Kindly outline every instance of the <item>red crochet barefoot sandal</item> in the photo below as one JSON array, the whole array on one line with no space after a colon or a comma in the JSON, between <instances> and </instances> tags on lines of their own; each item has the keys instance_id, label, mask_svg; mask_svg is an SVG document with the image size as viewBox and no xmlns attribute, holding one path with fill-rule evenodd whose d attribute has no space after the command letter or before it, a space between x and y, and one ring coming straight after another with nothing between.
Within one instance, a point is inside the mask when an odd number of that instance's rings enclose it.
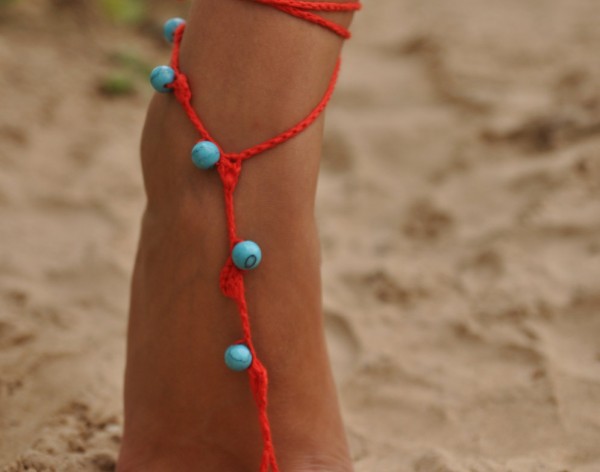
<instances>
[{"instance_id":1,"label":"red crochet barefoot sandal","mask_svg":"<svg viewBox=\"0 0 600 472\"><path fill-rule=\"evenodd\" d=\"M264 445L261 463L260 472L279 472L267 410L268 377L266 368L260 361L253 343L249 316L245 293L243 272L257 266L262 256L258 245L250 241L244 241L237 235L233 195L240 176L243 161L285 142L300 133L314 122L325 108L334 90L340 67L339 58L328 87L320 102L303 120L277 136L238 153L226 153L210 134L191 105L192 94L187 77L179 68L179 51L186 23L179 19L171 19L165 25L165 36L174 43L170 66L159 66L152 72L151 81L158 92L173 92L175 97L182 105L187 115L198 131L202 139L193 149L192 158L197 167L208 169L215 166L223 183L229 243L231 252L220 274L220 287L223 294L234 300L238 308L243 333L243 337L226 351L226 364L234 370L248 370L250 384L258 410L261 430ZM251 0L274 8L327 29L345 39L350 37L349 31L330 20L324 18L313 12L347 12L359 10L361 6L359 2L344 3L292 0Z\"/></svg>"}]
</instances>

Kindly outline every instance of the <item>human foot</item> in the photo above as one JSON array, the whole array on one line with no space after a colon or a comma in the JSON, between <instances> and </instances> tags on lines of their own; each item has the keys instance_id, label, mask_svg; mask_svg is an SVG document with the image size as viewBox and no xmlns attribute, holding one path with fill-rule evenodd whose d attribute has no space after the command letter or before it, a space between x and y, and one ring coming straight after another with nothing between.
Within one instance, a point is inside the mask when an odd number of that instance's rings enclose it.
<instances>
[{"instance_id":1,"label":"human foot","mask_svg":"<svg viewBox=\"0 0 600 472\"><path fill-rule=\"evenodd\" d=\"M201 173L189 180L188 149L194 138L184 116L167 100L155 99L149 114L142 150L149 201L143 224L133 283L126 383L126 429L118 470L122 472L141 470L257 471L262 447L256 410L245 374L227 370L222 356L227 346L240 337L240 326L233 302L222 295L218 287L219 273L228 252L221 184L214 173ZM281 471L351 471L351 467L325 347L320 307L319 244L313 215L314 183L318 170L318 160L307 166L306 151L319 155L312 143L320 133L320 123L285 147L246 165L236 194L239 229L262 245L265 257L259 269L246 275L247 291L257 349L270 374L269 414ZM305 175L306 179L281 179L285 175Z\"/></svg>"},{"instance_id":2,"label":"human foot","mask_svg":"<svg viewBox=\"0 0 600 472\"><path fill-rule=\"evenodd\" d=\"M229 251L224 214L222 185L217 172L198 172L189 161L189 151L199 137L173 98L161 96L152 101L142 144L142 162L148 199L132 287L125 397L125 432L118 470L152 470L257 471L263 444L247 375L226 370L222 356L226 347L242 337L236 305L220 293L218 279ZM297 138L246 162L235 196L238 234L260 243L265 256L259 269L244 274L254 342L258 355L269 371L269 415L280 471L351 471L351 466L324 342L321 313L319 244L313 213L323 123L321 118ZM181 62L194 90L208 90L212 93L194 94L194 106L211 125L218 142L227 149L242 149L281 131L281 123L293 123L306 114L306 102L317 102L339 51L340 41L322 40L322 50L313 47L323 39L314 31L280 22L280 13L264 8L259 15L276 15L256 26L257 5L233 0L195 2L193 8L181 51ZM219 25L231 23L238 36L227 35ZM304 42L308 48L296 50Z\"/></svg>"}]
</instances>

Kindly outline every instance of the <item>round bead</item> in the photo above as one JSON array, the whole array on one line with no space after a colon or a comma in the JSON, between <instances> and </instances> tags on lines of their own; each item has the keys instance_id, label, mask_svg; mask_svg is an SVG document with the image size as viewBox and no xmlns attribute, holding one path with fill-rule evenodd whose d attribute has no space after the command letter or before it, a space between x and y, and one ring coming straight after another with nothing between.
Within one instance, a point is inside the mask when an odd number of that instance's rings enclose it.
<instances>
[{"instance_id":1,"label":"round bead","mask_svg":"<svg viewBox=\"0 0 600 472\"><path fill-rule=\"evenodd\" d=\"M181 18L176 17L168 20L164 23L163 30L163 34L165 38L168 42L174 42L174 34L176 30L180 25L186 22Z\"/></svg>"},{"instance_id":2,"label":"round bead","mask_svg":"<svg viewBox=\"0 0 600 472\"><path fill-rule=\"evenodd\" d=\"M208 169L214 166L220 160L220 152L218 147L211 141L201 141L196 143L192 149L192 160L195 166L201 169Z\"/></svg>"},{"instance_id":3,"label":"round bead","mask_svg":"<svg viewBox=\"0 0 600 472\"><path fill-rule=\"evenodd\" d=\"M237 372L245 370L251 365L253 360L251 352L247 346L243 344L235 344L228 347L225 353L225 362L227 366L232 370Z\"/></svg>"},{"instance_id":4,"label":"round bead","mask_svg":"<svg viewBox=\"0 0 600 472\"><path fill-rule=\"evenodd\" d=\"M158 92L163 93L167 93L172 90L166 87L166 86L172 83L175 79L175 72L172 68L168 66L163 65L157 67L153 69L150 75L150 81L154 89Z\"/></svg>"},{"instance_id":5,"label":"round bead","mask_svg":"<svg viewBox=\"0 0 600 472\"><path fill-rule=\"evenodd\" d=\"M249 270L256 268L262 260L262 253L260 247L255 242L247 240L237 243L234 247L232 253L232 258L233 262L238 269Z\"/></svg>"}]
</instances>

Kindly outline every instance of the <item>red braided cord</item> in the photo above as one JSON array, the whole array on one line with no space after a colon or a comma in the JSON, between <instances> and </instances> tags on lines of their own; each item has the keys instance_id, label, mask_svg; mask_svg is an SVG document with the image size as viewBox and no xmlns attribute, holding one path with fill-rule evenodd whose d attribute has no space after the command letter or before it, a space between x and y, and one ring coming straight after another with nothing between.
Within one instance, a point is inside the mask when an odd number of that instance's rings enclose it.
<instances>
[{"instance_id":1,"label":"red braided cord","mask_svg":"<svg viewBox=\"0 0 600 472\"><path fill-rule=\"evenodd\" d=\"M334 22L321 17L311 12L312 11L343 12L341 11L355 11L361 9L361 4L357 2L346 3L324 2L313 2L298 0L250 0L255 2L271 6L284 12L328 29L345 39L351 38L350 32L345 28L340 26Z\"/></svg>"},{"instance_id":2,"label":"red braided cord","mask_svg":"<svg viewBox=\"0 0 600 472\"><path fill-rule=\"evenodd\" d=\"M238 153L226 153L209 133L192 106L192 93L187 78L179 67L179 55L185 24L181 24L175 32L171 65L176 75L175 81L170 85L176 98L182 105L187 115L198 131L202 139L215 143L221 151L221 157L216 166L223 185L230 252L241 239L237 236L233 195L239 179L243 161L277 146L294 137L313 123L324 110L333 93L339 73L340 63L339 58L327 89L317 106L300 122L275 137ZM260 472L279 472L267 410L268 377L266 369L258 357L252 338L250 321L245 294L244 280L242 271L236 267L229 256L220 274L220 287L223 294L234 300L237 306L242 327L243 338L238 341L248 346L254 360L248 370L251 389L258 409L259 419L263 441L263 449ZM356 11L362 6L358 2L342 3L295 0L251 0L275 8L281 11L323 27L345 39L350 37L348 30L331 21L321 17L311 11L333 12Z\"/></svg>"},{"instance_id":3,"label":"red braided cord","mask_svg":"<svg viewBox=\"0 0 600 472\"><path fill-rule=\"evenodd\" d=\"M360 2L349 2L345 3L331 2L324 1L320 2L301 0L250 0L256 2L270 5L287 6L309 11L327 11L331 12L348 11L360 10L361 6Z\"/></svg>"}]
</instances>

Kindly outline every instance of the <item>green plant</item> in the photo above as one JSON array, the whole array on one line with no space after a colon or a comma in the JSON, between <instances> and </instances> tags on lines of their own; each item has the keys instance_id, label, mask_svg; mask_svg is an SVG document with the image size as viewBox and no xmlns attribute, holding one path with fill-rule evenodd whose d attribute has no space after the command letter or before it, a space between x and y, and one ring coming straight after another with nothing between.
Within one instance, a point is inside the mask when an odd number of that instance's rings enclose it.
<instances>
[{"instance_id":1,"label":"green plant","mask_svg":"<svg viewBox=\"0 0 600 472\"><path fill-rule=\"evenodd\" d=\"M136 92L135 82L129 75L118 72L114 72L101 79L99 86L99 91L108 96L118 96L131 95Z\"/></svg>"},{"instance_id":2,"label":"green plant","mask_svg":"<svg viewBox=\"0 0 600 472\"><path fill-rule=\"evenodd\" d=\"M100 3L101 7L108 16L115 21L133 24L139 23L146 17L146 6L144 0L101 0Z\"/></svg>"},{"instance_id":3,"label":"green plant","mask_svg":"<svg viewBox=\"0 0 600 472\"><path fill-rule=\"evenodd\" d=\"M122 69L126 69L138 76L146 78L148 77L152 69L152 65L144 59L135 51L130 51L124 50L111 53L109 57L110 61Z\"/></svg>"}]
</instances>

